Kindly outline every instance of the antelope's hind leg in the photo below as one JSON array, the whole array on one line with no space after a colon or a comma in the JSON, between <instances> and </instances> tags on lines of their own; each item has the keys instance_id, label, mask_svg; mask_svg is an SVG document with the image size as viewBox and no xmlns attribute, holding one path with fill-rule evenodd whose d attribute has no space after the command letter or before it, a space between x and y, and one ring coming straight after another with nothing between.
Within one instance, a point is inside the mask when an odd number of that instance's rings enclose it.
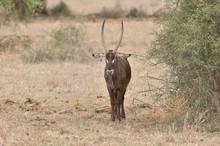
<instances>
[{"instance_id":1,"label":"antelope's hind leg","mask_svg":"<svg viewBox=\"0 0 220 146\"><path fill-rule=\"evenodd\" d=\"M124 97L122 98L121 107L122 111L121 116L124 120L126 117L124 107Z\"/></svg>"}]
</instances>

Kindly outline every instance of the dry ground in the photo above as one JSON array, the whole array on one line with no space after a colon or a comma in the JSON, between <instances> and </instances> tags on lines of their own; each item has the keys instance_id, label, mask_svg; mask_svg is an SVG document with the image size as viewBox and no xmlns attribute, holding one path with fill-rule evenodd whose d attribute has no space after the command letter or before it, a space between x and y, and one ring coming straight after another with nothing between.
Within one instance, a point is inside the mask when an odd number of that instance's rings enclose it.
<instances>
[{"instance_id":1,"label":"dry ground","mask_svg":"<svg viewBox=\"0 0 220 146\"><path fill-rule=\"evenodd\" d=\"M148 103L152 103L151 98L149 93L144 92L148 87L148 83L153 84L158 84L158 83L145 77L146 75L157 76L163 71L156 70L145 61L140 60L135 57L129 58L132 69L132 78L127 91L125 102L125 108L127 116L126 120L119 122L111 122L109 110L110 103L103 76L104 62L91 58L91 61L83 64L77 62L26 64L21 61L18 54L4 53L0 55L0 123L0 145L12 146L23 145L31 146L32 145L113 145L124 145L128 146L139 145L174 145L193 146L220 145L220 137L219 133L199 133L194 130L186 129L177 133L171 128L167 130L162 129L160 124L149 120L143 116L151 110L147 108L137 108L137 105L142 104L137 101L133 104L133 99L136 98ZM145 55L146 50L153 38L152 32L157 29L152 19L146 20L129 20L124 20L125 29L122 47L118 51L135 54ZM63 24L75 24L79 22L75 21L62 19L37 19L26 25L20 23L4 25L0 27L1 36L10 34L27 35L36 40L43 38L53 29ZM102 49L100 41L100 31L102 20L95 22L85 22L87 43L94 47L98 52ZM108 46L113 47L119 36L120 20L109 20L106 24L106 37Z\"/></svg>"}]
</instances>

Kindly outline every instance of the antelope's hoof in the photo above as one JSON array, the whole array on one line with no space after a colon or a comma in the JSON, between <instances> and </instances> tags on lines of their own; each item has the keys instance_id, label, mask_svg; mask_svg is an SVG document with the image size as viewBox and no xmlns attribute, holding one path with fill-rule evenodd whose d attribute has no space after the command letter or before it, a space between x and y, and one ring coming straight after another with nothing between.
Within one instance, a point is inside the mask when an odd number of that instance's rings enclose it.
<instances>
[{"instance_id":1,"label":"antelope's hoof","mask_svg":"<svg viewBox=\"0 0 220 146\"><path fill-rule=\"evenodd\" d=\"M111 120L114 122L115 121L115 117L111 116Z\"/></svg>"},{"instance_id":2,"label":"antelope's hoof","mask_svg":"<svg viewBox=\"0 0 220 146\"><path fill-rule=\"evenodd\" d=\"M121 115L117 116L117 118L120 122L121 120L121 116L119 116Z\"/></svg>"},{"instance_id":3,"label":"antelope's hoof","mask_svg":"<svg viewBox=\"0 0 220 146\"><path fill-rule=\"evenodd\" d=\"M127 117L124 115L122 115L122 118L125 119Z\"/></svg>"}]
</instances>

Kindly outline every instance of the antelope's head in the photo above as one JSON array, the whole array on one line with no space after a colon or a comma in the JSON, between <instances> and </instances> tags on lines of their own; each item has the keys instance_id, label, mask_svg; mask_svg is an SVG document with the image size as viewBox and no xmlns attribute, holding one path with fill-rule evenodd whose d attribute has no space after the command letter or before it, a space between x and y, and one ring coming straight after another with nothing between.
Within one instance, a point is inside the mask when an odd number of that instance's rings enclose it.
<instances>
[{"instance_id":1,"label":"antelope's head","mask_svg":"<svg viewBox=\"0 0 220 146\"><path fill-rule=\"evenodd\" d=\"M101 56L105 57L106 66L106 70L105 70L107 75L113 75L114 71L114 69L117 65L116 66L117 62L117 58L120 56L121 57L127 58L132 55L130 54L118 53L117 51L121 43L123 36L124 28L123 24L123 20L121 20L121 32L119 40L117 45L114 50L109 50L107 49L104 37L104 32L105 20L104 20L102 25L101 34L102 45L104 49L105 53L97 54L93 54L94 57L103 57Z\"/></svg>"},{"instance_id":2,"label":"antelope's head","mask_svg":"<svg viewBox=\"0 0 220 146\"><path fill-rule=\"evenodd\" d=\"M114 50L108 50L106 47L104 36L104 31L105 21L104 19L102 26L101 36L102 42L103 47L105 51L105 55L106 69L106 74L108 75L112 75L114 72L114 66L116 65L117 61L117 51L121 43L123 36L123 32L124 28L123 26L123 22L121 19L121 33L119 41L117 45Z\"/></svg>"}]
</instances>

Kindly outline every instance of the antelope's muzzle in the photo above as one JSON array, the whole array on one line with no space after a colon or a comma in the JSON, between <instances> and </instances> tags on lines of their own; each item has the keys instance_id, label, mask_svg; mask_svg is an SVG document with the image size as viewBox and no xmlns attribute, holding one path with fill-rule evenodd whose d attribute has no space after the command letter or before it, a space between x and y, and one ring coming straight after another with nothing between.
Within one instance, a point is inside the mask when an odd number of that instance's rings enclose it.
<instances>
[{"instance_id":1,"label":"antelope's muzzle","mask_svg":"<svg viewBox=\"0 0 220 146\"><path fill-rule=\"evenodd\" d=\"M106 74L109 75L113 75L114 71L113 69L108 70L110 69L106 70Z\"/></svg>"}]
</instances>

